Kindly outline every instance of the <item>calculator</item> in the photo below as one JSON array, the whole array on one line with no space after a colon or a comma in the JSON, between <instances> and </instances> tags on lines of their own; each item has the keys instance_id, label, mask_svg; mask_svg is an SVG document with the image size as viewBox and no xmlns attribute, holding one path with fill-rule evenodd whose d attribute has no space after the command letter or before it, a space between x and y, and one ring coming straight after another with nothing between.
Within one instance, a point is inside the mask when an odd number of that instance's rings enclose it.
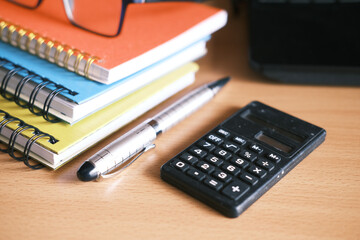
<instances>
[{"instance_id":1,"label":"calculator","mask_svg":"<svg viewBox=\"0 0 360 240\"><path fill-rule=\"evenodd\" d=\"M257 101L253 101L238 111L164 164L161 168L161 178L167 182L213 208L228 217L235 218L243 212L325 140L326 130L285 113Z\"/></svg>"}]
</instances>

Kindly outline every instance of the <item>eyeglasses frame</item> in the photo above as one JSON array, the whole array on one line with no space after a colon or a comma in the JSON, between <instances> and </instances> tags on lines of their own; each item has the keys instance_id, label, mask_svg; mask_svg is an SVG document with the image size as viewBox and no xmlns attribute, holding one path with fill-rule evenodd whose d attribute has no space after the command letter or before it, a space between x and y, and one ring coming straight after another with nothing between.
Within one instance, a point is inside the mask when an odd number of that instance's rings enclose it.
<instances>
[{"instance_id":1,"label":"eyeglasses frame","mask_svg":"<svg viewBox=\"0 0 360 240\"><path fill-rule=\"evenodd\" d=\"M120 17L118 28L115 34L110 35L97 32L84 27L76 23L73 16L69 0L63 0L63 4L68 20L75 26L79 28L98 35L105 37L115 37L119 35L121 31L124 20L125 14L128 4L133 3L145 3L145 0L122 0L121 12ZM9 0L9 2L10 2L22 7L33 10L39 7L43 0L38 0L37 4L34 6L29 6L19 3L18 2Z\"/></svg>"}]
</instances>

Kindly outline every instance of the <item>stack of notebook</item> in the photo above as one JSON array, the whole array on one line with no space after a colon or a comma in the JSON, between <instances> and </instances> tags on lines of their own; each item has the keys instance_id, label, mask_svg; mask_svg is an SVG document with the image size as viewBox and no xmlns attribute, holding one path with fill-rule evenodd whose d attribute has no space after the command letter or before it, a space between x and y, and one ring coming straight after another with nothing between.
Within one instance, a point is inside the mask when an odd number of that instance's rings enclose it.
<instances>
[{"instance_id":1,"label":"stack of notebook","mask_svg":"<svg viewBox=\"0 0 360 240\"><path fill-rule=\"evenodd\" d=\"M27 9L6 1L0 1L0 140L8 146L1 151L9 153L15 159L24 161L30 168L29 157L55 169L62 165L89 147L192 83L198 67L193 61L206 54L206 44L211 34L225 25L227 20L227 15L225 11L201 4L188 2L169 2L145 4L130 4L127 9L126 18L120 35L111 38L98 35L73 26L67 19L62 10L61 1L45 1L35 10ZM15 149L24 153L21 157L14 156Z\"/></svg>"}]
</instances>

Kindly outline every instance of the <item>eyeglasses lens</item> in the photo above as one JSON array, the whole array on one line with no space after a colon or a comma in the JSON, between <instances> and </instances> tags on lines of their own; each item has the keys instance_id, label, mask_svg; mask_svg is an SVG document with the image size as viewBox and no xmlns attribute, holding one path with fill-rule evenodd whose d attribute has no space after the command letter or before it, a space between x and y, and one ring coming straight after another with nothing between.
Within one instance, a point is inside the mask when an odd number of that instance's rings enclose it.
<instances>
[{"instance_id":1,"label":"eyeglasses lens","mask_svg":"<svg viewBox=\"0 0 360 240\"><path fill-rule=\"evenodd\" d=\"M69 0L69 6L71 10L72 16L72 21L79 26L86 29L103 35L110 36L114 36L118 33L122 11L122 1L118 0L93 1L85 0Z\"/></svg>"}]
</instances>

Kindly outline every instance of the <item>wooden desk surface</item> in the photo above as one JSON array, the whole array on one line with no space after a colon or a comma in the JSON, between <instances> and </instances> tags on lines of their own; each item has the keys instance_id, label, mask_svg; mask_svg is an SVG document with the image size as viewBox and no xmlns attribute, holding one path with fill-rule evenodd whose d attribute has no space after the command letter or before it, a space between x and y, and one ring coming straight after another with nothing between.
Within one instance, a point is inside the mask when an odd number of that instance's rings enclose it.
<instances>
[{"instance_id":1,"label":"wooden desk surface","mask_svg":"<svg viewBox=\"0 0 360 240\"><path fill-rule=\"evenodd\" d=\"M227 27L216 33L208 44L209 52L206 57L199 61L200 67L196 83L188 89L227 75L232 75L232 80L214 100L157 140L157 149L150 151L117 178L105 181L85 183L77 180L76 171L84 160L128 130L166 106L169 102L157 108L87 151L59 170L54 172L48 169L33 171L28 169L21 163L15 161L5 154L0 154L1 169L0 180L0 239L167 239L317 239L360 239L360 160L360 88L351 87L285 85L269 81L254 72L247 65L247 48L246 17L244 13L235 17L230 11L229 22ZM258 100L327 129L327 137L324 143L310 155L238 218L234 219L225 218L217 212L162 181L159 175L160 166L177 153L237 110L253 100ZM226 1L218 1L226 8Z\"/></svg>"}]
</instances>

